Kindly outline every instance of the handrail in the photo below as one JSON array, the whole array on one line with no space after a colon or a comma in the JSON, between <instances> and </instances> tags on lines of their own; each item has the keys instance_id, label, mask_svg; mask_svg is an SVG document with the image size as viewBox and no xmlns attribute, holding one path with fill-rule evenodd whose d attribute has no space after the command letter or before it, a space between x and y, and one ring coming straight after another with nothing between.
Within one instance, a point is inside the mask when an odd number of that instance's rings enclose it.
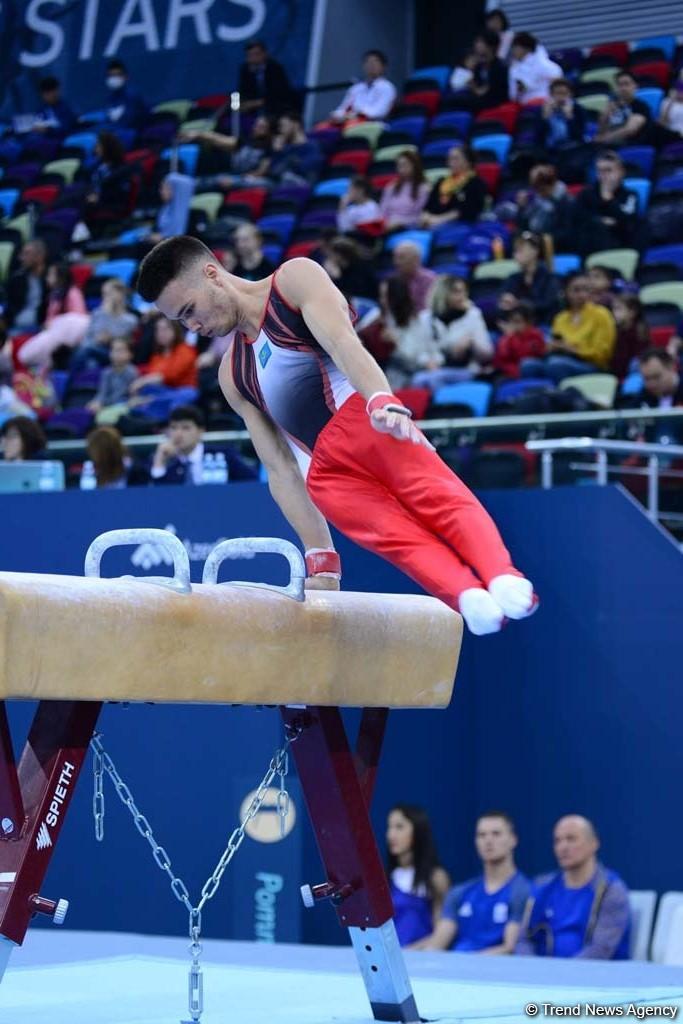
<instances>
[{"instance_id":1,"label":"handrail","mask_svg":"<svg viewBox=\"0 0 683 1024\"><path fill-rule=\"evenodd\" d=\"M553 413L516 416L497 416L420 420L417 425L427 434L440 431L460 431L469 433L490 432L514 428L526 429L530 432L541 430L545 427L575 427L585 423L599 424L604 426L651 421L683 419L683 407L667 409L652 409L648 408L568 413ZM204 434L204 441L210 443L249 441L249 435L246 430L211 431ZM165 439L163 435L126 436L125 443L128 448L145 448L155 446ZM85 444L84 439L49 441L47 450L58 452L81 452Z\"/></svg>"}]
</instances>

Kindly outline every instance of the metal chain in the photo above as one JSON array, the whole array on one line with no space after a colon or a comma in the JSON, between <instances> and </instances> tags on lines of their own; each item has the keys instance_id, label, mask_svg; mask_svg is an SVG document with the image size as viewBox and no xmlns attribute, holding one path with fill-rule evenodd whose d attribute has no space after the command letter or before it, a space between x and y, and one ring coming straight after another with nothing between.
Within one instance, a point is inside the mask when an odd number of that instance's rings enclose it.
<instances>
[{"instance_id":1,"label":"metal chain","mask_svg":"<svg viewBox=\"0 0 683 1024\"><path fill-rule=\"evenodd\" d=\"M286 778L289 766L288 750L301 731L288 729L283 746L276 751L265 775L254 795L239 826L233 830L222 856L201 890L201 897L196 907L191 902L188 889L182 879L173 873L170 859L164 848L157 842L147 818L141 814L128 787L123 781L112 759L102 746L101 734L95 734L91 741L94 755L93 764L94 780L93 809L96 839L101 842L104 837L104 819L105 809L103 787L104 771L110 776L121 802L130 810L136 828L149 844L157 866L168 875L173 896L188 910L191 963L188 984L188 1008L193 1022L199 1022L203 1009L203 978L200 960L203 948L201 942L202 912L207 902L212 899L219 887L224 873L245 838L247 826L256 816L276 775L280 778L276 806L280 821L280 835L284 838L290 801L286 786Z\"/></svg>"}]
</instances>

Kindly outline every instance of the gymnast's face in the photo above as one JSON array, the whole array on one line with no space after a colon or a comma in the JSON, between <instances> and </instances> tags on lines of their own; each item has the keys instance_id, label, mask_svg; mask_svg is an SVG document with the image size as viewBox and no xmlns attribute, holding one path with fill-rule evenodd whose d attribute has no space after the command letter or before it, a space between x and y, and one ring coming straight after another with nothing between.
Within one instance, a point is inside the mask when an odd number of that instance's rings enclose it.
<instances>
[{"instance_id":1,"label":"gymnast's face","mask_svg":"<svg viewBox=\"0 0 683 1024\"><path fill-rule=\"evenodd\" d=\"M517 838L509 823L504 818L492 815L480 818L477 823L475 837L475 845L479 857L484 864L495 864L505 860L512 854L517 845Z\"/></svg>"},{"instance_id":2,"label":"gymnast's face","mask_svg":"<svg viewBox=\"0 0 683 1024\"><path fill-rule=\"evenodd\" d=\"M186 329L207 337L224 336L235 328L239 319L237 294L230 283L230 277L218 261L208 261L204 263L199 262L169 283L163 290L156 303L157 307L168 319L180 321Z\"/></svg>"},{"instance_id":3,"label":"gymnast's face","mask_svg":"<svg viewBox=\"0 0 683 1024\"><path fill-rule=\"evenodd\" d=\"M411 852L413 845L414 829L409 819L400 810L393 810L388 816L386 836L387 847L391 855L398 858Z\"/></svg>"}]
</instances>

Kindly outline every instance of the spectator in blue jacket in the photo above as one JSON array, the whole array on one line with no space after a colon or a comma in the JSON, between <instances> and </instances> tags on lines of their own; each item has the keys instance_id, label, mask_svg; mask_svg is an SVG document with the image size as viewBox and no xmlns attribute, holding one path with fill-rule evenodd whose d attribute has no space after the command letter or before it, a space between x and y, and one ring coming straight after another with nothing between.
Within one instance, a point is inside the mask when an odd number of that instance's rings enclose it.
<instances>
[{"instance_id":1,"label":"spectator in blue jacket","mask_svg":"<svg viewBox=\"0 0 683 1024\"><path fill-rule=\"evenodd\" d=\"M301 114L295 111L289 111L279 116L277 134L274 141L273 151L266 176L280 183L308 184L314 180L322 164L322 155L317 142L308 139L304 131Z\"/></svg>"},{"instance_id":2,"label":"spectator in blue jacket","mask_svg":"<svg viewBox=\"0 0 683 1024\"><path fill-rule=\"evenodd\" d=\"M628 889L616 872L603 866L596 858L600 843L593 823L579 815L567 815L558 821L554 830L554 850L560 870L536 879L525 913L516 953L526 955L604 959L625 959L629 958L630 917Z\"/></svg>"},{"instance_id":3,"label":"spectator in blue jacket","mask_svg":"<svg viewBox=\"0 0 683 1024\"><path fill-rule=\"evenodd\" d=\"M41 99L41 105L36 115L36 120L33 126L32 131L63 137L74 131L77 121L76 116L67 102L62 98L60 81L55 77L49 76L40 80L38 87Z\"/></svg>"},{"instance_id":4,"label":"spectator in blue jacket","mask_svg":"<svg viewBox=\"0 0 683 1024\"><path fill-rule=\"evenodd\" d=\"M175 406L170 414L166 438L158 445L152 460L150 473L153 484L204 484L204 466L206 450L203 441L205 422L204 416L200 409L191 405ZM224 455L228 474L228 481L257 479L257 472L232 448L211 449L212 453L219 451Z\"/></svg>"},{"instance_id":5,"label":"spectator in blue jacket","mask_svg":"<svg viewBox=\"0 0 683 1024\"><path fill-rule=\"evenodd\" d=\"M530 881L515 867L514 852L518 842L514 822L505 812L489 811L479 817L476 824L475 845L483 867L483 874L453 888L446 897L440 920L429 937L412 948L493 954L509 954L514 951L524 910L530 893Z\"/></svg>"},{"instance_id":6,"label":"spectator in blue jacket","mask_svg":"<svg viewBox=\"0 0 683 1024\"><path fill-rule=\"evenodd\" d=\"M117 127L138 130L142 127L147 113L147 107L140 94L130 86L126 66L119 60L112 60L107 64L106 85L108 90L107 103L107 115L109 124Z\"/></svg>"}]
</instances>

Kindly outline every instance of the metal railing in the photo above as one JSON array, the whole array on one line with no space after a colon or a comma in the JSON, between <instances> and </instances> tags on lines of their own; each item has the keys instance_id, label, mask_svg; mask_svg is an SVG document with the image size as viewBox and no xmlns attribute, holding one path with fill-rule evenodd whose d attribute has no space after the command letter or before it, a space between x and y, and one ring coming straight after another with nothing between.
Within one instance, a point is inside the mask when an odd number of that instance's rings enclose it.
<instances>
[{"instance_id":1,"label":"metal railing","mask_svg":"<svg viewBox=\"0 0 683 1024\"><path fill-rule=\"evenodd\" d=\"M529 440L525 446L529 451L541 453L541 486L545 489L552 489L554 468L553 460L556 453L562 451L578 451L595 453L595 463L572 463L570 468L594 472L597 484L605 486L608 482L610 473L617 475L634 475L647 477L647 515L654 522L659 522L659 487L661 475L670 478L683 478L683 472L660 466L660 456L668 460L679 458L683 460L683 446L659 443L619 441L586 437L571 437L551 440ZM637 455L647 459L647 467L609 465L609 454ZM666 513L666 519L679 521L681 517L676 514Z\"/></svg>"}]
</instances>

